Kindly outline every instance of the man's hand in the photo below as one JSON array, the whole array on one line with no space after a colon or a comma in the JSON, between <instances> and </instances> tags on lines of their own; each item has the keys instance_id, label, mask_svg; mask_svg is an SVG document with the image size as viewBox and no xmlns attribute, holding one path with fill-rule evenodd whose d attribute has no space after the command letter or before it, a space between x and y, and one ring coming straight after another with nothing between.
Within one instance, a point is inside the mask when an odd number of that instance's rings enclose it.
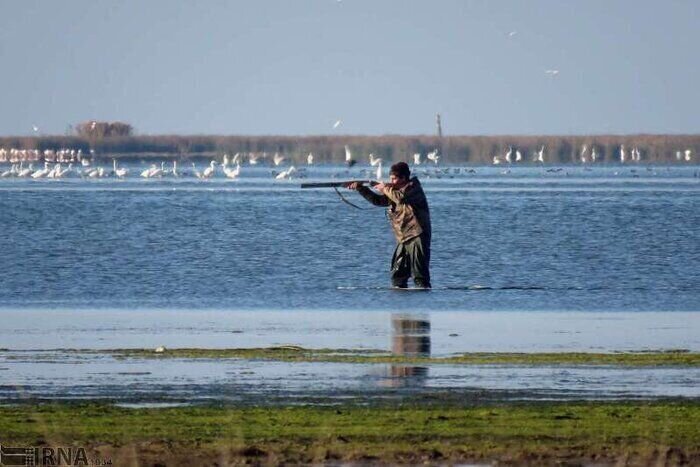
<instances>
[{"instance_id":1,"label":"man's hand","mask_svg":"<svg viewBox=\"0 0 700 467\"><path fill-rule=\"evenodd\" d=\"M383 194L384 193L384 189L388 187L392 187L392 184L386 183L381 183L381 182L373 186L373 188Z\"/></svg>"},{"instance_id":2,"label":"man's hand","mask_svg":"<svg viewBox=\"0 0 700 467\"><path fill-rule=\"evenodd\" d=\"M344 184L344 187L353 190L357 190L361 185L362 187L362 183L360 182L354 181L356 182L349 182Z\"/></svg>"}]
</instances>

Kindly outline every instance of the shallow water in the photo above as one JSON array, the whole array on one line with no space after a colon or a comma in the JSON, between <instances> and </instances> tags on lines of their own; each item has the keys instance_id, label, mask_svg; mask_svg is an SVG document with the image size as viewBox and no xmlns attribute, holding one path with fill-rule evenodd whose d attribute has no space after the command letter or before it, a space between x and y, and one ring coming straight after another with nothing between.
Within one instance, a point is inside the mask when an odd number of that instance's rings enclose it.
<instances>
[{"instance_id":1,"label":"shallow water","mask_svg":"<svg viewBox=\"0 0 700 467\"><path fill-rule=\"evenodd\" d=\"M269 168L243 168L242 179L201 181L192 178L149 180L132 177L127 180L42 180L0 179L0 223L5 237L0 274L0 308L126 309L353 310L438 310L697 311L700 307L700 229L700 180L697 167L602 167L518 168L477 167L472 175L463 168L437 179L433 170L419 169L431 207L434 234L432 268L434 290L427 294L399 295L388 289L388 264L394 244L383 210L366 205L354 192L346 195L367 210L357 210L342 203L331 189L299 190L299 180L273 181ZM368 177L358 168L346 173L338 166L308 169L309 180Z\"/></svg>"}]
</instances>

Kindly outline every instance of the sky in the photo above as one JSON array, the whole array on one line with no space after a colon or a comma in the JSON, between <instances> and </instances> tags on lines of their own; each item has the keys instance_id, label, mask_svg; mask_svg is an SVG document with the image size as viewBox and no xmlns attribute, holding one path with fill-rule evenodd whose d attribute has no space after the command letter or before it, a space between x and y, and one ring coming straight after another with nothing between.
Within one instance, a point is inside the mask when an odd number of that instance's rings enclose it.
<instances>
[{"instance_id":1,"label":"sky","mask_svg":"<svg viewBox=\"0 0 700 467\"><path fill-rule=\"evenodd\" d=\"M441 113L444 134L452 135L697 133L700 119L700 2L696 0L439 0L252 0L248 1L186 0L0 0L0 135L65 134L70 125L89 120L122 121L132 124L138 134L337 135L434 134L436 113Z\"/></svg>"}]
</instances>

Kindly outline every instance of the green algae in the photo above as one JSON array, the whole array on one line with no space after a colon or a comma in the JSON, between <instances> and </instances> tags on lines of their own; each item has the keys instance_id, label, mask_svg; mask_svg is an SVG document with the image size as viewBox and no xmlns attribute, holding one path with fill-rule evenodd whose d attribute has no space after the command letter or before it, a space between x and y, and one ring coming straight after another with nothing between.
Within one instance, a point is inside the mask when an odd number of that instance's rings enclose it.
<instances>
[{"instance_id":1,"label":"green algae","mask_svg":"<svg viewBox=\"0 0 700 467\"><path fill-rule=\"evenodd\" d=\"M160 442L172 454L178 446L241 457L267 457L279 462L308 462L335 459L391 462L448 461L471 459L513 461L517 463L571 459L603 460L608 459L649 460L655 455L671 453L689 463L700 461L700 404L696 401L676 402L658 401L654 402L571 402L503 403L470 407L454 405L424 406L413 404L366 406L351 405L335 406L194 407L130 409L95 403L81 404L54 403L0 407L0 433L4 445L68 444L93 446L97 444L143 446L145 442Z\"/></svg>"},{"instance_id":2,"label":"green algae","mask_svg":"<svg viewBox=\"0 0 700 467\"><path fill-rule=\"evenodd\" d=\"M371 364L376 363L405 364L454 364L484 365L497 364L522 365L610 365L633 366L700 366L700 354L682 350L605 353L566 352L556 353L514 353L484 352L458 354L442 357L427 357L394 355L384 350L360 349L309 349L293 346L262 348L238 348L220 349L186 348L166 349L162 352L156 352L152 349L117 349L105 351L118 358L240 359L297 362L325 362Z\"/></svg>"}]
</instances>

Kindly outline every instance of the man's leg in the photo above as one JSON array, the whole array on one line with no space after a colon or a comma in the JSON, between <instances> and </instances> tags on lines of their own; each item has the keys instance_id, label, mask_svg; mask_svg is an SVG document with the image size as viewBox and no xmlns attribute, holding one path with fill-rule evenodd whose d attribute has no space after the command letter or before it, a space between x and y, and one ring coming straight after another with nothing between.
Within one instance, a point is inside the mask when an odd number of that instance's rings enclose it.
<instances>
[{"instance_id":1,"label":"man's leg","mask_svg":"<svg viewBox=\"0 0 700 467\"><path fill-rule=\"evenodd\" d=\"M430 274L429 270L430 254L430 237L426 235L422 235L411 240L407 246L410 267L414 280L416 286L422 288L431 288Z\"/></svg>"},{"instance_id":2,"label":"man's leg","mask_svg":"<svg viewBox=\"0 0 700 467\"><path fill-rule=\"evenodd\" d=\"M407 288L407 283L411 273L406 249L402 243L399 243L396 248L392 257L391 272L392 287Z\"/></svg>"}]
</instances>

